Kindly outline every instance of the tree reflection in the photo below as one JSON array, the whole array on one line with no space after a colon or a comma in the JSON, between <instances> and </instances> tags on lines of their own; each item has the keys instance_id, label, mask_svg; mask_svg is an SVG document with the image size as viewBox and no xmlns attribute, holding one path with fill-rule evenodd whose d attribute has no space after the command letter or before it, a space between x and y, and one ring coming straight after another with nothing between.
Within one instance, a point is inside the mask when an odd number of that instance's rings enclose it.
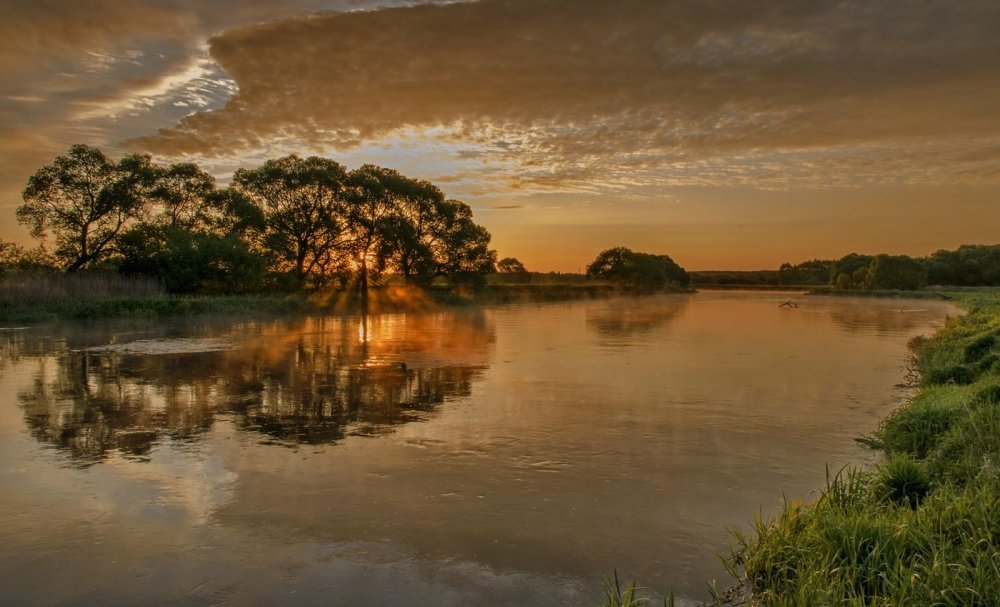
<instances>
[{"instance_id":1,"label":"tree reflection","mask_svg":"<svg viewBox=\"0 0 1000 607\"><path fill-rule=\"evenodd\" d=\"M946 305L935 301L927 302L923 301L891 300L886 301L868 300L847 305L839 305L830 309L830 317L840 328L851 333L875 331L880 332L901 332L912 331L927 324L929 318L937 318L941 316L940 311Z\"/></svg>"},{"instance_id":2,"label":"tree reflection","mask_svg":"<svg viewBox=\"0 0 1000 607\"><path fill-rule=\"evenodd\" d=\"M687 296L643 298L635 299L614 299L587 310L586 324L600 336L610 340L617 340L638 334L650 332L669 323L680 316L690 302Z\"/></svg>"},{"instance_id":3,"label":"tree reflection","mask_svg":"<svg viewBox=\"0 0 1000 607\"><path fill-rule=\"evenodd\" d=\"M38 368L31 388L18 395L26 423L33 437L67 452L78 463L89 466L115 451L130 457L146 458L157 439L192 440L210 430L218 417L227 415L240 431L264 434L266 441L289 445L332 443L351 435L377 435L391 432L397 425L426 418L448 399L470 395L474 379L486 365L494 332L481 314L440 314L432 315L389 315L367 319L325 318L239 327L229 333L234 345L230 350L169 352L170 339L130 343L127 351L107 347L36 358ZM197 350L197 339L185 341L186 350Z\"/></svg>"}]
</instances>

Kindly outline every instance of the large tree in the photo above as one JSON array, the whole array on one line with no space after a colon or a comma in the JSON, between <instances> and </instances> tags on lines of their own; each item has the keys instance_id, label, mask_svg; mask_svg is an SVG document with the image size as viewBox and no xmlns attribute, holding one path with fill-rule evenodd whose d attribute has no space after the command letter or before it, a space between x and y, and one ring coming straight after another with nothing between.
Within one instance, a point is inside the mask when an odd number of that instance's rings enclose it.
<instances>
[{"instance_id":1,"label":"large tree","mask_svg":"<svg viewBox=\"0 0 1000 607\"><path fill-rule=\"evenodd\" d=\"M258 169L239 169L234 175L233 188L258 210L263 219L262 246L274 255L280 268L291 272L300 286L311 282L315 285L325 282L328 270L338 262L346 241L343 196L347 174L343 166L333 160L317 157L303 159L295 154L268 161Z\"/></svg>"},{"instance_id":2,"label":"large tree","mask_svg":"<svg viewBox=\"0 0 1000 607\"><path fill-rule=\"evenodd\" d=\"M431 249L436 267L435 275L448 277L454 281L458 280L479 279L485 274L495 272L497 257L496 251L489 248L491 235L487 229L473 221L471 208L463 202L449 199L440 203L437 207L429 233L428 245Z\"/></svg>"},{"instance_id":3,"label":"large tree","mask_svg":"<svg viewBox=\"0 0 1000 607\"><path fill-rule=\"evenodd\" d=\"M170 227L191 228L205 228L214 219L213 206L207 202L215 191L215 179L194 163L178 163L162 169L157 169L155 185L150 192L151 198L160 204L160 213L156 222Z\"/></svg>"},{"instance_id":4,"label":"large tree","mask_svg":"<svg viewBox=\"0 0 1000 607\"><path fill-rule=\"evenodd\" d=\"M415 183L396 171L367 163L351 172L348 180L347 209L346 217L350 236L349 247L358 278L358 286L362 294L367 293L371 276L380 273L387 265L389 257L395 254L399 260L405 261L410 259L412 252L407 252L408 243L416 242L419 238L414 232L415 227L407 218L404 208L413 204L409 199Z\"/></svg>"},{"instance_id":5,"label":"large tree","mask_svg":"<svg viewBox=\"0 0 1000 607\"><path fill-rule=\"evenodd\" d=\"M56 157L52 163L39 169L30 179L22 194L24 202L17 210L18 221L28 226L33 237L44 239L51 233L56 243L55 254L66 270L72 272L99 262L113 252L115 240L126 226L141 215L157 173L148 155L132 154L115 163L96 148L78 144L72 146L66 154Z\"/></svg>"}]
</instances>

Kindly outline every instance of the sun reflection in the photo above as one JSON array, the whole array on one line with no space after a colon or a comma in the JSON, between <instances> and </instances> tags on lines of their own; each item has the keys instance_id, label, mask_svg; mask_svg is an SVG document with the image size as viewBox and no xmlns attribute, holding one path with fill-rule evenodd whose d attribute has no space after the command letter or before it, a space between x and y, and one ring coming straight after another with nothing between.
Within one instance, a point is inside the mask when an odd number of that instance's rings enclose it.
<instances>
[{"instance_id":1,"label":"sun reflection","mask_svg":"<svg viewBox=\"0 0 1000 607\"><path fill-rule=\"evenodd\" d=\"M368 343L368 336L367 319L366 317L359 320L358 327L358 337L360 343Z\"/></svg>"}]
</instances>

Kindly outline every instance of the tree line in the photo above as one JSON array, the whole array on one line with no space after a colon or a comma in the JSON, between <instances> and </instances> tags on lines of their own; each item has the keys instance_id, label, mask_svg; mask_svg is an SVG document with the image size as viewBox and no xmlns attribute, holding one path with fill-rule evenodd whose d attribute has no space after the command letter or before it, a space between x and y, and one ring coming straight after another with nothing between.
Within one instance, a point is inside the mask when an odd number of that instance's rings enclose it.
<instances>
[{"instance_id":1,"label":"tree line","mask_svg":"<svg viewBox=\"0 0 1000 607\"><path fill-rule=\"evenodd\" d=\"M956 250L940 250L926 257L915 258L904 255L864 255L853 253L829 264L829 284L838 289L883 290L916 290L929 285L952 286L1000 286L1000 245L962 245Z\"/></svg>"},{"instance_id":2,"label":"tree line","mask_svg":"<svg viewBox=\"0 0 1000 607\"><path fill-rule=\"evenodd\" d=\"M22 194L24 203L16 209L17 218L41 244L30 251L9 243L0 243L0 263L28 270L55 266L68 273L97 268L127 275L156 277L173 293L228 293L357 286L362 292L390 272L408 283L427 285L439 279L452 284L477 281L495 269L497 254L490 246L491 233L474 221L469 205L449 198L429 181L409 178L393 170L369 164L350 171L332 159L291 155L267 161L257 168L236 170L230 186L219 188L214 178L192 162L159 167L148 154L131 154L115 162L98 149L79 143L31 176Z\"/></svg>"}]
</instances>

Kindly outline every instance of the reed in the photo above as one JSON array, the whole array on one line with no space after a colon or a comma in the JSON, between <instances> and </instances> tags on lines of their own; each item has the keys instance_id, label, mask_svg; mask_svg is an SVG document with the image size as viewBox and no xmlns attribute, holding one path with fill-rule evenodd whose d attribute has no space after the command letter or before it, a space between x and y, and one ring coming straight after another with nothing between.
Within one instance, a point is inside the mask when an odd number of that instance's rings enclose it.
<instances>
[{"instance_id":1,"label":"reed","mask_svg":"<svg viewBox=\"0 0 1000 607\"><path fill-rule=\"evenodd\" d=\"M60 304L70 300L81 301L91 301L119 297L152 299L165 297L165 291L157 281L145 278L130 278L115 274L93 273L47 273L45 274L17 274L4 278L0 283L0 306L17 306L34 305L47 306Z\"/></svg>"}]
</instances>

